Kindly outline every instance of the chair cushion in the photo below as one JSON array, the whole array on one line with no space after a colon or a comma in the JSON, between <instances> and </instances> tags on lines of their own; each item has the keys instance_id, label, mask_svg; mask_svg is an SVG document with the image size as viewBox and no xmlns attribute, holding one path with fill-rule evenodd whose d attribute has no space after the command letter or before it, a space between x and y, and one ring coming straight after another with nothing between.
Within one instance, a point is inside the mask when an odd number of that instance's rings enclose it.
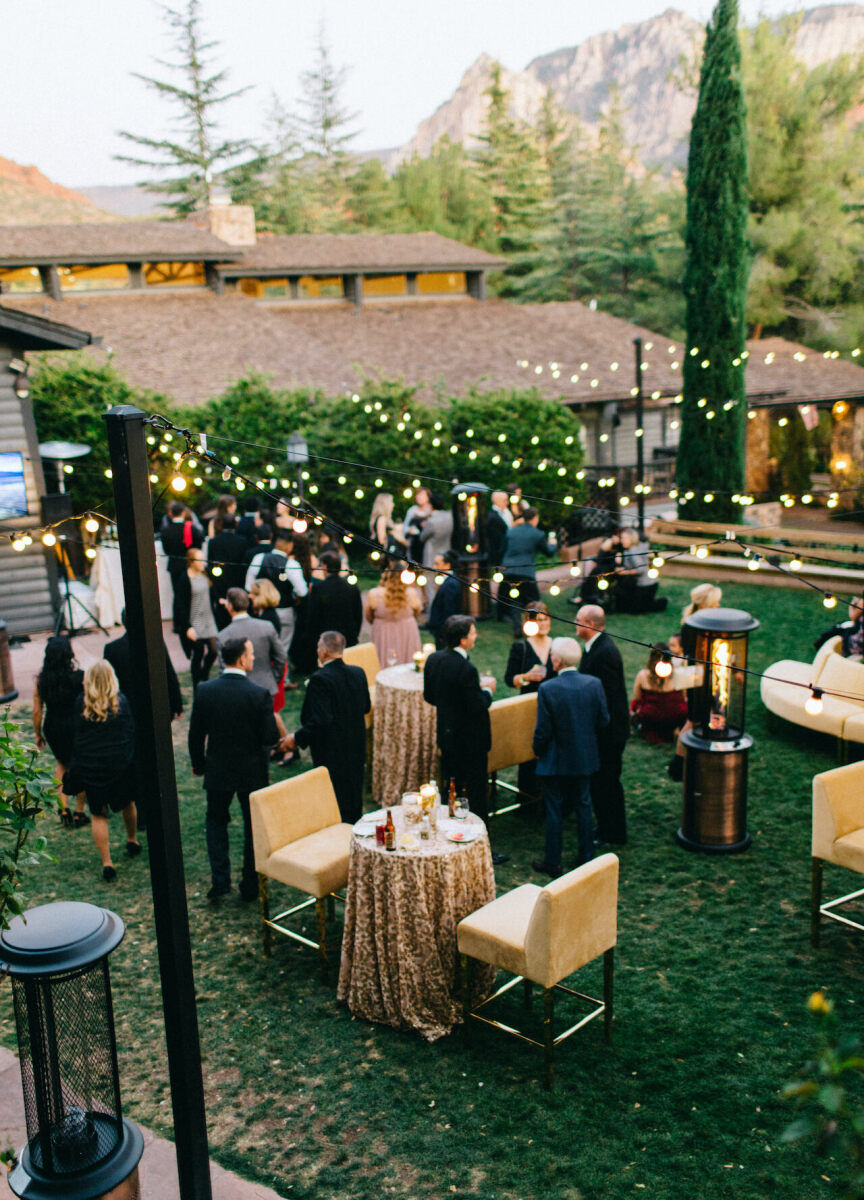
<instances>
[{"instance_id":1,"label":"chair cushion","mask_svg":"<svg viewBox=\"0 0 864 1200\"><path fill-rule=\"evenodd\" d=\"M768 667L763 676L763 680L784 681L807 684L815 683L818 671L822 664L817 665L796 660L779 660Z\"/></svg>"},{"instance_id":2,"label":"chair cushion","mask_svg":"<svg viewBox=\"0 0 864 1200\"><path fill-rule=\"evenodd\" d=\"M848 706L851 705L858 709L864 709L864 664L832 653L826 658L818 676L818 687L843 693L842 702Z\"/></svg>"},{"instance_id":3,"label":"chair cushion","mask_svg":"<svg viewBox=\"0 0 864 1200\"><path fill-rule=\"evenodd\" d=\"M332 825L338 825L341 818L328 770L322 766L293 777L285 779L252 793L250 802L256 870L266 872L266 864L270 856L284 846Z\"/></svg>"},{"instance_id":4,"label":"chair cushion","mask_svg":"<svg viewBox=\"0 0 864 1200\"><path fill-rule=\"evenodd\" d=\"M846 836L853 834L864 826L864 762L857 762L817 774L812 781L812 855L830 862L838 861L835 854L835 843Z\"/></svg>"},{"instance_id":5,"label":"chair cushion","mask_svg":"<svg viewBox=\"0 0 864 1200\"><path fill-rule=\"evenodd\" d=\"M479 960L502 968L514 974L524 975L526 971L525 950L525 937L534 907L543 889L533 884L525 884L501 896L463 919L457 927L457 940L459 952Z\"/></svg>"},{"instance_id":6,"label":"chair cushion","mask_svg":"<svg viewBox=\"0 0 864 1200\"><path fill-rule=\"evenodd\" d=\"M853 715L848 716L844 724L843 731L843 738L848 741L852 741L858 743L864 743L864 713L856 713Z\"/></svg>"},{"instance_id":7,"label":"chair cushion","mask_svg":"<svg viewBox=\"0 0 864 1200\"><path fill-rule=\"evenodd\" d=\"M267 861L262 873L278 881L319 898L347 884L352 825L343 823L328 827L289 844L274 852Z\"/></svg>"},{"instance_id":8,"label":"chair cushion","mask_svg":"<svg viewBox=\"0 0 864 1200\"><path fill-rule=\"evenodd\" d=\"M840 865L860 873L864 874L864 828L854 831L836 840L833 846L833 861Z\"/></svg>"},{"instance_id":9,"label":"chair cushion","mask_svg":"<svg viewBox=\"0 0 864 1200\"><path fill-rule=\"evenodd\" d=\"M491 747L487 756L487 771L491 772L534 760L533 738L537 714L537 693L530 693L523 696L509 697L493 703L489 708L491 740Z\"/></svg>"}]
</instances>

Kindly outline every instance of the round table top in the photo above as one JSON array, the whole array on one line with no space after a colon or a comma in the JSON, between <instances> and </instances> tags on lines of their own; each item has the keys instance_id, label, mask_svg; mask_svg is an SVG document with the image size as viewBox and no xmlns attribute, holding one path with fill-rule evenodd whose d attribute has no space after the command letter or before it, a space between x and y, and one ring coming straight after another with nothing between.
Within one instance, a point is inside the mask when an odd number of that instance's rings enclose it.
<instances>
[{"instance_id":1,"label":"round table top","mask_svg":"<svg viewBox=\"0 0 864 1200\"><path fill-rule=\"evenodd\" d=\"M407 826L404 819L405 809L402 805L390 807L396 830L396 851L389 851L377 841L374 835L353 837L353 846L360 850L383 855L385 860L397 860L450 856L469 846L481 844L488 840L485 824L476 814L469 814L465 819L449 819L447 806L438 807L438 829L430 831L430 837L425 840L420 838L419 825ZM364 815L358 825L383 823L384 814L380 809L378 813ZM477 836L465 841L451 840L446 833L457 834L477 830ZM417 845L409 848L401 846L402 836L409 832L416 837ZM380 820L369 821L369 817L377 817L380 812Z\"/></svg>"},{"instance_id":2,"label":"round table top","mask_svg":"<svg viewBox=\"0 0 864 1200\"><path fill-rule=\"evenodd\" d=\"M413 692L423 692L423 672L416 671L413 663L405 663L382 669L376 677L376 686L383 686Z\"/></svg>"}]
</instances>

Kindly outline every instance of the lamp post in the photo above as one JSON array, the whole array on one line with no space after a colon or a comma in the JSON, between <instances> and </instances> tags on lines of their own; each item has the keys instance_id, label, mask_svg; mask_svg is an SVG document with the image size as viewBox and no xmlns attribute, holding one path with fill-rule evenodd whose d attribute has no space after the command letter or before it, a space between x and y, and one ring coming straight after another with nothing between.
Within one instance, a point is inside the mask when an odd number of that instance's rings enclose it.
<instances>
[{"instance_id":1,"label":"lamp post","mask_svg":"<svg viewBox=\"0 0 864 1200\"><path fill-rule=\"evenodd\" d=\"M143 1151L143 1137L138 1127L122 1117L117 1054L108 956L124 937L125 925L118 915L85 902L56 902L28 910L25 917L17 916L0 936L0 971L8 969L12 983L28 1140L10 1174L8 1183L15 1195L31 1200L93 1200L111 1195L112 1200L132 1200L139 1195L137 1167Z\"/></svg>"},{"instance_id":2,"label":"lamp post","mask_svg":"<svg viewBox=\"0 0 864 1200\"><path fill-rule=\"evenodd\" d=\"M637 505L637 524L640 541L644 540L645 511L644 488L644 436L642 432L644 425L643 396L642 338L634 338L635 356L636 409L636 445Z\"/></svg>"},{"instance_id":3,"label":"lamp post","mask_svg":"<svg viewBox=\"0 0 864 1200\"><path fill-rule=\"evenodd\" d=\"M295 431L288 438L286 448L286 456L288 463L296 466L296 479L297 493L302 503L304 497L302 471L303 467L309 460L308 444L302 434Z\"/></svg>"}]
</instances>

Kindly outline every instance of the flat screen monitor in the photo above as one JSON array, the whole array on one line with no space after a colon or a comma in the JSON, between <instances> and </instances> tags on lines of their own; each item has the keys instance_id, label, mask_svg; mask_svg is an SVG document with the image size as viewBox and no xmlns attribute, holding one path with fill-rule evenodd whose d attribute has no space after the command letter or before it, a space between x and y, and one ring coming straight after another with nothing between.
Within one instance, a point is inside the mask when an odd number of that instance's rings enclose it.
<instances>
[{"instance_id":1,"label":"flat screen monitor","mask_svg":"<svg viewBox=\"0 0 864 1200\"><path fill-rule=\"evenodd\" d=\"M19 452L0 452L0 521L26 516L28 512L23 455Z\"/></svg>"}]
</instances>

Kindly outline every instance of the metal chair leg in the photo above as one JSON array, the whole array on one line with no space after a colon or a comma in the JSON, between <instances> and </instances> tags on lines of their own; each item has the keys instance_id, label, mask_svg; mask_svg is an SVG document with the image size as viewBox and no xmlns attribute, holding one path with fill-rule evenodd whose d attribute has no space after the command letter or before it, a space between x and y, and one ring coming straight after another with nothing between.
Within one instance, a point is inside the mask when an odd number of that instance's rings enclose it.
<instances>
[{"instance_id":1,"label":"metal chair leg","mask_svg":"<svg viewBox=\"0 0 864 1200\"><path fill-rule=\"evenodd\" d=\"M258 883L259 905L261 915L263 947L265 956L270 957L272 953L272 931L268 922L270 918L269 905L269 881L266 875L258 873Z\"/></svg>"},{"instance_id":2,"label":"metal chair leg","mask_svg":"<svg viewBox=\"0 0 864 1200\"><path fill-rule=\"evenodd\" d=\"M473 984L473 960L468 956L461 953L460 958L463 1016L463 1033L466 1041L471 1041L471 1019Z\"/></svg>"},{"instance_id":3,"label":"metal chair leg","mask_svg":"<svg viewBox=\"0 0 864 1200\"><path fill-rule=\"evenodd\" d=\"M810 931L811 943L814 948L818 948L820 939L820 921L821 915L820 910L822 895L823 861L814 856L811 860L811 926Z\"/></svg>"},{"instance_id":4,"label":"metal chair leg","mask_svg":"<svg viewBox=\"0 0 864 1200\"><path fill-rule=\"evenodd\" d=\"M316 910L318 927L319 953L321 961L321 973L324 980L327 981L328 969L328 955L327 938L326 915L326 906L324 898L316 900L315 906Z\"/></svg>"},{"instance_id":5,"label":"metal chair leg","mask_svg":"<svg viewBox=\"0 0 864 1200\"><path fill-rule=\"evenodd\" d=\"M543 999L544 1010L543 1023L543 1037L545 1070L544 1075L545 1088L551 1091L554 1081L554 988L544 988Z\"/></svg>"},{"instance_id":6,"label":"metal chair leg","mask_svg":"<svg viewBox=\"0 0 864 1200\"><path fill-rule=\"evenodd\" d=\"M613 1007L614 991L614 948L610 948L604 954L604 1002L605 1006L604 1017L604 1039L607 1044L611 1042L612 1038Z\"/></svg>"},{"instance_id":7,"label":"metal chair leg","mask_svg":"<svg viewBox=\"0 0 864 1200\"><path fill-rule=\"evenodd\" d=\"M329 894L327 898L327 919L332 922L335 918L335 900L333 895Z\"/></svg>"}]
</instances>

